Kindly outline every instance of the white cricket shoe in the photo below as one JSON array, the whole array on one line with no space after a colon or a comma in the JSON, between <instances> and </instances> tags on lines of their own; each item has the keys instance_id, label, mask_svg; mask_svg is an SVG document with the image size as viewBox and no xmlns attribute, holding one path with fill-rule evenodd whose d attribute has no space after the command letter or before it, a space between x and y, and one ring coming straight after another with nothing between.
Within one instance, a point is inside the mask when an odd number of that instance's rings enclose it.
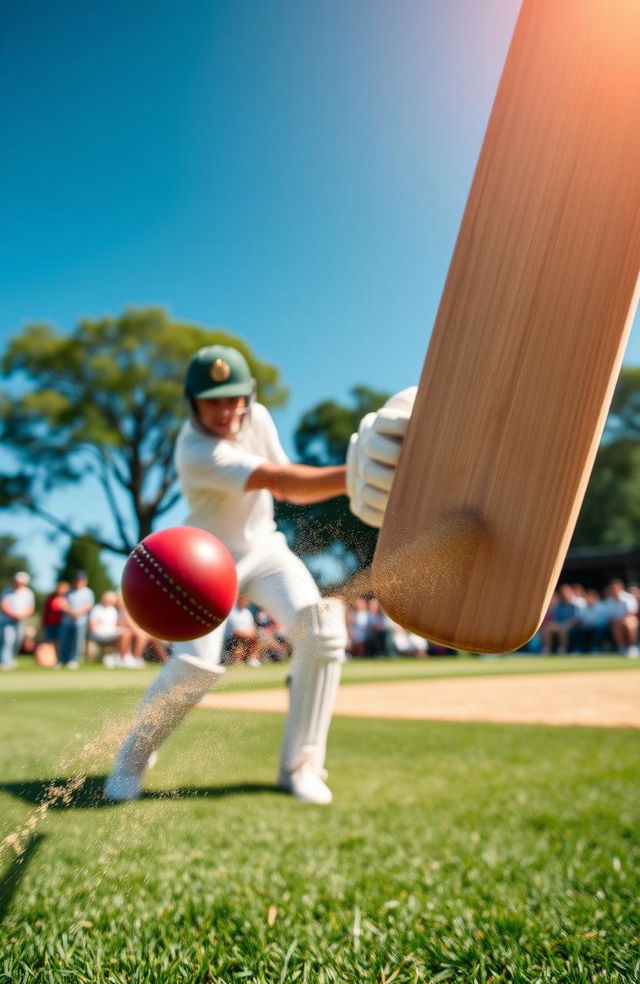
<instances>
[{"instance_id":1,"label":"white cricket shoe","mask_svg":"<svg viewBox=\"0 0 640 984\"><path fill-rule=\"evenodd\" d=\"M304 763L290 773L280 771L277 783L278 787L289 792L296 798L303 802L321 805L331 804L333 798L331 791L324 781L326 774L323 770L320 774L310 763Z\"/></svg>"},{"instance_id":2,"label":"white cricket shoe","mask_svg":"<svg viewBox=\"0 0 640 984\"><path fill-rule=\"evenodd\" d=\"M152 754L175 729L192 707L196 705L213 686L226 669L219 666L205 666L187 656L180 656L168 660L144 696L131 729L116 754L113 767L105 785L104 794L107 799L122 801L139 797L144 773L152 760Z\"/></svg>"},{"instance_id":3,"label":"white cricket shoe","mask_svg":"<svg viewBox=\"0 0 640 984\"><path fill-rule=\"evenodd\" d=\"M158 756L154 750L150 755L145 768L142 772L127 771L125 763L115 769L107 778L104 788L104 798L113 802L123 802L139 799L142 792L142 778L145 772L153 768L156 764Z\"/></svg>"}]
</instances>

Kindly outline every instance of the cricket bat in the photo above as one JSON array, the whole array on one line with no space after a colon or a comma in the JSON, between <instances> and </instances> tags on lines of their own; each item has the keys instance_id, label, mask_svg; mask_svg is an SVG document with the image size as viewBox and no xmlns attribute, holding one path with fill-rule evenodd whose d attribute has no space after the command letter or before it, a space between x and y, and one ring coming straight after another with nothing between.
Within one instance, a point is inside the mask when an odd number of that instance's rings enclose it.
<instances>
[{"instance_id":1,"label":"cricket bat","mask_svg":"<svg viewBox=\"0 0 640 984\"><path fill-rule=\"evenodd\" d=\"M449 270L373 562L372 586L389 615L407 628L440 643L468 651L502 652L520 648L538 629L560 573L597 450L637 304L640 263L640 0L524 0L494 103Z\"/></svg>"}]
</instances>

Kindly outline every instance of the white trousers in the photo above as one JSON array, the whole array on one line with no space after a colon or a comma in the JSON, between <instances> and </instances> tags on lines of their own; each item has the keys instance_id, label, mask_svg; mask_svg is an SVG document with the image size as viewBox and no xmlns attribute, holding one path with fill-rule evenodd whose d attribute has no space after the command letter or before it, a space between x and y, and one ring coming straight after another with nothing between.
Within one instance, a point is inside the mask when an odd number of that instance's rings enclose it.
<instances>
[{"instance_id":1,"label":"white trousers","mask_svg":"<svg viewBox=\"0 0 640 984\"><path fill-rule=\"evenodd\" d=\"M306 567L288 548L282 534L275 534L237 563L240 590L268 611L286 634L290 630L294 651L291 669L290 706L280 755L279 784L303 798L309 798L309 791L297 792L293 775L303 765L309 765L320 779L323 770L327 737L344 654L346 635L342 604L322 602L316 585ZM117 800L133 798L139 794L141 777L151 755L224 672L220 664L225 632L223 623L216 630L194 641L176 644L176 650L143 698L135 724L120 749L106 787L109 798ZM322 798L311 798L315 802L329 802L330 794L325 788Z\"/></svg>"},{"instance_id":2,"label":"white trousers","mask_svg":"<svg viewBox=\"0 0 640 984\"><path fill-rule=\"evenodd\" d=\"M303 563L289 548L283 535L277 532L258 545L248 554L236 561L240 594L247 594L251 602L265 609L286 635L302 610L318 603L320 596L318 589L310 573ZM225 634L225 622L204 636L194 640L175 644L175 655L186 655L193 661L208 667L220 664Z\"/></svg>"}]
</instances>

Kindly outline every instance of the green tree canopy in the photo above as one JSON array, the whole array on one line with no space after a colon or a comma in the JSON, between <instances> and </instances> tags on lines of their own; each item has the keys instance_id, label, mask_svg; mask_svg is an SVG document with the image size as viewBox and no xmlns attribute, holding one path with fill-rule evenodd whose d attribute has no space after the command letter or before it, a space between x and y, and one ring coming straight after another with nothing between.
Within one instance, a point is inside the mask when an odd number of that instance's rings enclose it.
<instances>
[{"instance_id":1,"label":"green tree canopy","mask_svg":"<svg viewBox=\"0 0 640 984\"><path fill-rule=\"evenodd\" d=\"M10 383L0 393L0 433L6 448L13 452L16 467L0 476L0 508L20 506L48 520L57 530L73 537L78 531L71 519L52 514L46 507L48 494L90 476L98 481L113 520L113 529L95 536L98 546L125 555L154 528L155 523L174 505L179 495L173 461L174 440L184 415L182 391L186 364L197 348L216 343L235 345L245 356L257 381L259 399L270 407L282 404L287 396L276 367L259 361L244 341L225 332L171 320L162 309L130 309L120 316L83 321L68 335L43 324L29 325L9 342L1 364Z\"/></svg>"},{"instance_id":2,"label":"green tree canopy","mask_svg":"<svg viewBox=\"0 0 640 984\"><path fill-rule=\"evenodd\" d=\"M23 571L30 573L30 569L27 559L21 554L16 552L17 541L15 537L6 534L0 536L0 590L13 585L13 579L16 572Z\"/></svg>"},{"instance_id":3,"label":"green tree canopy","mask_svg":"<svg viewBox=\"0 0 640 984\"><path fill-rule=\"evenodd\" d=\"M624 367L621 372L615 388L611 406L605 429L603 444L607 445L618 441L627 440L638 442L640 438L640 367Z\"/></svg>"},{"instance_id":4,"label":"green tree canopy","mask_svg":"<svg viewBox=\"0 0 640 984\"><path fill-rule=\"evenodd\" d=\"M371 563L377 538L377 530L363 523L350 512L347 497L341 496L330 500L306 506L296 506L286 503L277 503L276 517L291 546L315 568L319 555L329 555L339 566L341 580ZM364 415L380 408L390 395L359 384L351 390L352 403L348 407L332 400L320 403L303 415L294 435L295 446L299 460L306 464L320 466L340 464L344 463L350 436L355 431Z\"/></svg>"},{"instance_id":5,"label":"green tree canopy","mask_svg":"<svg viewBox=\"0 0 640 984\"><path fill-rule=\"evenodd\" d=\"M622 371L614 394L602 444L599 450L572 542L573 547L609 545L630 546L640 543L640 368L625 367ZM292 546L310 562L324 551L338 562L344 577L370 564L378 533L359 521L350 513L346 496L323 503L302 507L279 503L277 507L277 517ZM315 465L335 464L344 461L349 438L364 414L380 407L389 395L360 385L352 390L353 404L345 406L333 401L322 402L302 416L295 435L295 446L301 461Z\"/></svg>"},{"instance_id":6,"label":"green tree canopy","mask_svg":"<svg viewBox=\"0 0 640 984\"><path fill-rule=\"evenodd\" d=\"M103 592L114 588L114 584L100 557L101 549L91 535L72 538L57 574L57 580L65 580L71 582L77 572L84 571L87 575L89 585L93 590L98 600Z\"/></svg>"},{"instance_id":7,"label":"green tree canopy","mask_svg":"<svg viewBox=\"0 0 640 984\"><path fill-rule=\"evenodd\" d=\"M614 394L601 445L598 452L572 542L572 547L606 546L632 546L640 543L640 368L626 366L621 372Z\"/></svg>"}]
</instances>

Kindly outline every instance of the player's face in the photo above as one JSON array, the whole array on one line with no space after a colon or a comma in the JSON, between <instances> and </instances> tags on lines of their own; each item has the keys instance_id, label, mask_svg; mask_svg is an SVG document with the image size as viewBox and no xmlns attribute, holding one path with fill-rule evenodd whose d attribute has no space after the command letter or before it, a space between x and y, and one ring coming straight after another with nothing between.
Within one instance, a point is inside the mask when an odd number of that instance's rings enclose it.
<instances>
[{"instance_id":1,"label":"player's face","mask_svg":"<svg viewBox=\"0 0 640 984\"><path fill-rule=\"evenodd\" d=\"M198 398L194 401L199 420L205 429L218 438L229 438L234 436L239 430L246 407L247 402L245 396L235 397L206 399Z\"/></svg>"}]
</instances>

